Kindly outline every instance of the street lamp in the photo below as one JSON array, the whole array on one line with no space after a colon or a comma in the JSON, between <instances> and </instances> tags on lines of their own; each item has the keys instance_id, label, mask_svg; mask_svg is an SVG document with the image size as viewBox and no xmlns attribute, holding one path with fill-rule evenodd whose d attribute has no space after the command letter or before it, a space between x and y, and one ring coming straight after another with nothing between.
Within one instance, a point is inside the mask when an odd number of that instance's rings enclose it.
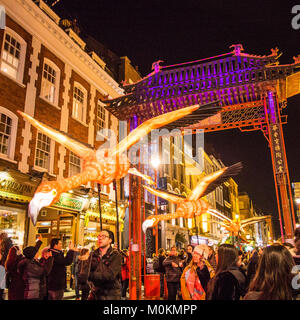
<instances>
[{"instance_id":1,"label":"street lamp","mask_svg":"<svg viewBox=\"0 0 300 320\"><path fill-rule=\"evenodd\" d=\"M160 164L160 159L157 157L153 157L151 160L151 164L154 169L155 181L156 186L157 184L157 170ZM155 230L155 248L156 256L158 253L158 226L157 224L154 230ZM155 196L155 215L157 215L158 214L157 209L157 196Z\"/></svg>"}]
</instances>

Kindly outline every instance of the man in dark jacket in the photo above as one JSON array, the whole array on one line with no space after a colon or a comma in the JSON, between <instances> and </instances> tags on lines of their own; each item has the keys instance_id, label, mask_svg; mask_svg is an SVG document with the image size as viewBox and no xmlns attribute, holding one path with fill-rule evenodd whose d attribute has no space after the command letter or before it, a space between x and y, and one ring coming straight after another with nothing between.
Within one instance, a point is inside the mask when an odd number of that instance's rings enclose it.
<instances>
[{"instance_id":1,"label":"man in dark jacket","mask_svg":"<svg viewBox=\"0 0 300 320\"><path fill-rule=\"evenodd\" d=\"M66 266L71 265L73 261L73 257L75 249L71 241L68 250L66 257L62 250L62 241L58 238L53 238L50 243L50 251L52 252L53 260L53 266L51 271L48 277L48 296L49 300L62 300L65 287L66 289Z\"/></svg>"},{"instance_id":2,"label":"man in dark jacket","mask_svg":"<svg viewBox=\"0 0 300 320\"><path fill-rule=\"evenodd\" d=\"M166 279L168 291L168 300L176 300L176 298L177 292L180 287L180 279L182 272L183 263L178 256L176 247L172 247L169 255L163 262L163 266L165 267L166 275Z\"/></svg>"},{"instance_id":3,"label":"man in dark jacket","mask_svg":"<svg viewBox=\"0 0 300 320\"><path fill-rule=\"evenodd\" d=\"M89 279L92 283L91 294L89 300L121 300L121 269L122 257L118 250L112 248L111 245L114 241L114 234L109 230L102 230L98 237L98 243L99 247L91 255L92 259L91 264Z\"/></svg>"}]
</instances>

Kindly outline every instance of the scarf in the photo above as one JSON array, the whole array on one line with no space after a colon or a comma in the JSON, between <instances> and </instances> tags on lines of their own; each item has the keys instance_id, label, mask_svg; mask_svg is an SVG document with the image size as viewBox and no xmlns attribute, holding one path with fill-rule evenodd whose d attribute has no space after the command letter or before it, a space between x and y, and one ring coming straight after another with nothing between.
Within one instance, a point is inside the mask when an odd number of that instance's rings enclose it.
<instances>
[{"instance_id":1,"label":"scarf","mask_svg":"<svg viewBox=\"0 0 300 320\"><path fill-rule=\"evenodd\" d=\"M184 300L205 300L205 292L202 286L195 270L194 267L186 267L184 271L181 278L181 284L182 296Z\"/></svg>"}]
</instances>

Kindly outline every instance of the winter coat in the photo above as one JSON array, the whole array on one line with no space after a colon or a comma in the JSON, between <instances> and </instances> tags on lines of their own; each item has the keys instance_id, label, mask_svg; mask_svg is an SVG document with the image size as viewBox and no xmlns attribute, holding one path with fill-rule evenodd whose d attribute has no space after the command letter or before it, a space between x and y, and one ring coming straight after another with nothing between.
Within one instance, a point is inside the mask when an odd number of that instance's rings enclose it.
<instances>
[{"instance_id":1,"label":"winter coat","mask_svg":"<svg viewBox=\"0 0 300 320\"><path fill-rule=\"evenodd\" d=\"M82 256L78 256L78 257L75 264L75 277L77 278L79 290L89 291L90 287L88 283L88 279L90 266L90 258L84 260Z\"/></svg>"},{"instance_id":2,"label":"winter coat","mask_svg":"<svg viewBox=\"0 0 300 320\"><path fill-rule=\"evenodd\" d=\"M232 267L228 270L222 272L215 276L214 283L214 287L210 288L209 297L210 300L239 300L245 294L246 280L246 275L237 267Z\"/></svg>"},{"instance_id":3,"label":"winter coat","mask_svg":"<svg viewBox=\"0 0 300 320\"><path fill-rule=\"evenodd\" d=\"M43 299L46 294L45 289L44 283L44 279L50 272L53 265L53 259L54 258L50 257L44 260L44 263L34 259L30 259L24 258L18 265L18 271L21 275L23 279L25 286L24 295L24 299Z\"/></svg>"},{"instance_id":4,"label":"winter coat","mask_svg":"<svg viewBox=\"0 0 300 320\"><path fill-rule=\"evenodd\" d=\"M166 281L169 282L179 282L182 273L182 269L179 267L174 267L172 266L172 262L175 262L178 266L180 262L184 262L180 260L178 256L169 256L163 261L163 265L165 269Z\"/></svg>"},{"instance_id":5,"label":"winter coat","mask_svg":"<svg viewBox=\"0 0 300 320\"><path fill-rule=\"evenodd\" d=\"M206 294L207 292L207 286L210 279L210 273L207 266L205 264L203 268L204 269L200 269L199 266L196 270L198 277L205 292Z\"/></svg>"},{"instance_id":6,"label":"winter coat","mask_svg":"<svg viewBox=\"0 0 300 320\"><path fill-rule=\"evenodd\" d=\"M19 246L12 246L9 251L6 261L5 266L7 274L8 292L8 300L23 300L24 298L24 294L25 286L24 281L22 277L18 271L18 265L24 258L23 254L21 254L17 255L17 251L19 250ZM39 240L36 242L35 249L37 253L43 241Z\"/></svg>"},{"instance_id":7,"label":"winter coat","mask_svg":"<svg viewBox=\"0 0 300 320\"><path fill-rule=\"evenodd\" d=\"M129 257L127 256L123 256L122 259L123 261L121 267L122 281L127 280L125 279L129 279Z\"/></svg>"},{"instance_id":8,"label":"winter coat","mask_svg":"<svg viewBox=\"0 0 300 320\"><path fill-rule=\"evenodd\" d=\"M24 293L25 285L22 277L18 271L18 265L20 261L24 259L24 256L21 254L17 255L17 251L20 249L16 246L12 246L10 250L6 260L5 267L7 274L6 274L8 286L8 300L23 300L24 298Z\"/></svg>"},{"instance_id":9,"label":"winter coat","mask_svg":"<svg viewBox=\"0 0 300 320\"><path fill-rule=\"evenodd\" d=\"M197 267L192 265L190 265L185 268L183 272L180 280L181 288L182 299L185 300L205 300L206 294L198 274ZM209 271L208 274L209 276Z\"/></svg>"},{"instance_id":10,"label":"winter coat","mask_svg":"<svg viewBox=\"0 0 300 320\"><path fill-rule=\"evenodd\" d=\"M101 300L117 300L121 298L121 269L122 257L120 253L115 249L110 246L105 255L101 256L99 248L92 253L92 257L90 273L89 279L92 283L92 288L91 295L90 299Z\"/></svg>"},{"instance_id":11,"label":"winter coat","mask_svg":"<svg viewBox=\"0 0 300 320\"><path fill-rule=\"evenodd\" d=\"M53 266L51 271L49 275L48 276L48 290L55 291L61 290L65 289L66 285L66 266L71 265L73 261L74 250L69 250L65 257L63 252L59 250L54 249L50 249L52 253L53 259Z\"/></svg>"}]
</instances>

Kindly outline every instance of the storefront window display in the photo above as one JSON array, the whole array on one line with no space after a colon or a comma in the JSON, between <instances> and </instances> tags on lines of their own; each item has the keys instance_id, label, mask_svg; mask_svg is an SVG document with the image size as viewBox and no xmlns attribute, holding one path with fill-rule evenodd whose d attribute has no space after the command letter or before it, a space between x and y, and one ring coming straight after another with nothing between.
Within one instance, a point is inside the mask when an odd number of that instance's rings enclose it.
<instances>
[{"instance_id":1,"label":"storefront window display","mask_svg":"<svg viewBox=\"0 0 300 320\"><path fill-rule=\"evenodd\" d=\"M83 242L84 247L88 247L91 248L95 246L97 246L97 235L99 234L100 228L99 222L93 221L89 221L87 226L84 227L84 244Z\"/></svg>"},{"instance_id":2,"label":"storefront window display","mask_svg":"<svg viewBox=\"0 0 300 320\"><path fill-rule=\"evenodd\" d=\"M6 232L8 235L12 240L14 244L21 246L23 245L24 238L25 222L25 211L21 212L13 209L9 210L6 210L0 209L0 231L2 232Z\"/></svg>"}]
</instances>

